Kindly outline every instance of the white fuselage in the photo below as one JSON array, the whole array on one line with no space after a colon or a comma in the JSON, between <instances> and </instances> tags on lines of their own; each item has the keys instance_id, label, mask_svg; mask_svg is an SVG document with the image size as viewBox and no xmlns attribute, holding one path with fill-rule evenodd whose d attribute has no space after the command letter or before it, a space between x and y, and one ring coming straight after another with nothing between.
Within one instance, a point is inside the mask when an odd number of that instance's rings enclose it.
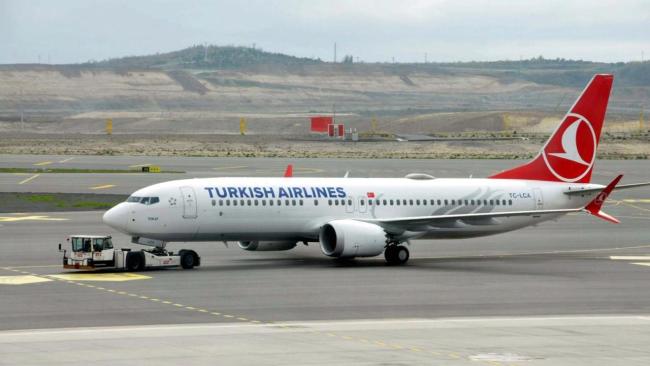
<instances>
[{"instance_id":1,"label":"white fuselage","mask_svg":"<svg viewBox=\"0 0 650 366\"><path fill-rule=\"evenodd\" d=\"M508 179L428 179L420 180L404 178L206 178L171 181L150 186L137 191L131 197L152 197L152 205L132 199L113 208L103 217L107 224L129 235L167 241L217 241L276 240L317 241L320 228L332 220L351 219L380 219L474 213L581 208L593 198L595 194L573 195L563 194L569 189L603 187L595 184L580 184ZM494 218L489 225L465 225L454 220L448 225L425 226L417 231L403 234L408 238L463 238L490 235L517 229L557 217L562 214Z\"/></svg>"}]
</instances>

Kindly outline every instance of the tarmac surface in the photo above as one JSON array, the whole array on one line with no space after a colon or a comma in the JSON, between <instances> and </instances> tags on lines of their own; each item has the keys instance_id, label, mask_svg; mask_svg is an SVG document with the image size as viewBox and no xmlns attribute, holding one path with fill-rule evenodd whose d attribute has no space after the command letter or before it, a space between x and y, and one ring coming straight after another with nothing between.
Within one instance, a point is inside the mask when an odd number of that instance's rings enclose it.
<instances>
[{"instance_id":1,"label":"tarmac surface","mask_svg":"<svg viewBox=\"0 0 650 366\"><path fill-rule=\"evenodd\" d=\"M650 188L616 192L604 210L623 221L617 226L584 214L569 215L557 221L493 237L461 240L413 241L410 262L404 267L388 267L381 257L340 262L322 255L317 245L301 246L287 252L245 252L234 243L170 243L168 249L193 248L201 255L203 265L195 270L165 270L134 273L70 273L62 270L57 246L67 235L81 233L113 235L117 247L128 246L129 238L101 224L101 212L0 214L0 364L87 363L90 358L98 364L175 363L224 364L436 364L537 365L608 364L645 365L650 364ZM152 163L173 170L185 170L186 174L111 174L92 183L116 185L102 190L122 193L170 176L251 175L281 175L287 162L279 159L73 157L68 163L125 169L130 165ZM425 172L440 176L482 176L517 163L512 161L486 161L338 160L317 159L292 162L296 168L312 169L295 175L341 176L350 168L352 176L401 176L411 172ZM604 183L619 171L626 173L626 182L648 181L650 169L647 161L598 161L594 181ZM9 183L14 174L1 174L1 190L10 191L21 185L43 190L61 176L69 182L51 186L81 190L90 186L89 174L43 174L24 184ZM1 156L2 164L22 167L67 157Z\"/></svg>"},{"instance_id":2,"label":"tarmac surface","mask_svg":"<svg viewBox=\"0 0 650 366\"><path fill-rule=\"evenodd\" d=\"M182 157L112 156L59 156L37 155L0 155L0 168L55 169L60 168L128 170L139 171L143 166L158 165L165 171L179 171L184 173L101 173L87 174L65 173L0 173L0 192L110 193L129 194L140 188L160 182L178 179L229 176L282 176L288 163L294 164L294 175L298 177L343 177L348 171L351 177L402 177L410 173L426 173L438 177L454 178L469 177L484 177L522 163L514 160L484 160L372 159L301 159ZM650 160L600 160L595 163L593 182L606 184L618 174L625 173L622 183L650 181Z\"/></svg>"}]
</instances>

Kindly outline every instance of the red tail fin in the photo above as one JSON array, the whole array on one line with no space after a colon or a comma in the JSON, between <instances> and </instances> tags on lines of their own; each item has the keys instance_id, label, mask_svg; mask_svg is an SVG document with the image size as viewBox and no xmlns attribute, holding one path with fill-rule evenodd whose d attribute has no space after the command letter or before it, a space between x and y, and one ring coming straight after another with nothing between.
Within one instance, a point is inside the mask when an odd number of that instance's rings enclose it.
<instances>
[{"instance_id":1,"label":"red tail fin","mask_svg":"<svg viewBox=\"0 0 650 366\"><path fill-rule=\"evenodd\" d=\"M284 176L285 177L293 177L293 166L292 164L288 164L285 171Z\"/></svg>"},{"instance_id":2,"label":"red tail fin","mask_svg":"<svg viewBox=\"0 0 650 366\"><path fill-rule=\"evenodd\" d=\"M567 182L590 183L598 143L606 112L609 97L613 81L613 75L599 74L594 76L590 82L536 157L531 161L523 165L499 173L490 177L501 179L522 179Z\"/></svg>"}]
</instances>

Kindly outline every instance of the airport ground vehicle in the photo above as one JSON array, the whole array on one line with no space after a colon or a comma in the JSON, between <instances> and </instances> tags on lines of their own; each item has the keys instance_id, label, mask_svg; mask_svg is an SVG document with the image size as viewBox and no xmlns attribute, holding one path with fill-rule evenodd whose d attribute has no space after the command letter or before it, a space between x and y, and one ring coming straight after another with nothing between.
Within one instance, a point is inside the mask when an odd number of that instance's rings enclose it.
<instances>
[{"instance_id":1,"label":"airport ground vehicle","mask_svg":"<svg viewBox=\"0 0 650 366\"><path fill-rule=\"evenodd\" d=\"M63 250L63 267L67 269L114 269L132 271L138 271L147 269L176 267L180 266L185 269L191 269L200 265L200 257L192 250L181 250L176 254L167 251L161 247L155 247L151 249L134 250L126 248L114 249L111 236L81 235L72 235L67 239L71 248ZM62 250L61 243L58 251Z\"/></svg>"}]
</instances>

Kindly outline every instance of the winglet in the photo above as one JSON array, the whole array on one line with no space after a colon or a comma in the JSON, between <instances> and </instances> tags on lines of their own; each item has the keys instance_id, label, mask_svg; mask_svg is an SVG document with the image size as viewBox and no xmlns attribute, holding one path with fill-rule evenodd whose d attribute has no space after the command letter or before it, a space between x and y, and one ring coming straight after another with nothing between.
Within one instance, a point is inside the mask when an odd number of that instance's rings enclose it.
<instances>
[{"instance_id":1,"label":"winglet","mask_svg":"<svg viewBox=\"0 0 650 366\"><path fill-rule=\"evenodd\" d=\"M293 177L293 166L292 164L288 164L284 174L284 177Z\"/></svg>"},{"instance_id":2,"label":"winglet","mask_svg":"<svg viewBox=\"0 0 650 366\"><path fill-rule=\"evenodd\" d=\"M613 223L620 223L620 221L612 216L601 211L602 206L619 181L620 181L623 175L619 175L602 190L594 200L592 200L589 204L585 206L584 210L588 212L593 215Z\"/></svg>"}]
</instances>

